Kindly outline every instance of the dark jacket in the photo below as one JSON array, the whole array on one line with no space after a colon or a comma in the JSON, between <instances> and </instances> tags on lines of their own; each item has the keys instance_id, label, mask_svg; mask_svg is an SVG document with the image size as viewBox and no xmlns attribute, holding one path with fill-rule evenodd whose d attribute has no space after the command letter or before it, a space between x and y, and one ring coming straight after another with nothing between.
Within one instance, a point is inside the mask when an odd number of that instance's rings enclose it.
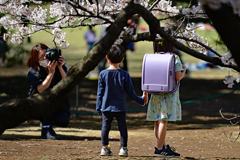
<instances>
[{"instance_id":1,"label":"dark jacket","mask_svg":"<svg viewBox=\"0 0 240 160\"><path fill-rule=\"evenodd\" d=\"M40 66L39 65L40 69L39 73L32 68L33 67L29 68L26 78L27 76L27 81L29 82L31 86L30 88L29 95L32 96L34 94L39 93L37 89L37 86L42 83L47 76L48 74L46 70L42 67ZM62 78L58 68L57 66L55 70L54 76L49 87L49 88L53 88ZM68 98L66 98L66 101L63 109L70 114L70 106ZM63 65L63 68L66 73L67 71L67 69L65 65Z\"/></svg>"}]
</instances>

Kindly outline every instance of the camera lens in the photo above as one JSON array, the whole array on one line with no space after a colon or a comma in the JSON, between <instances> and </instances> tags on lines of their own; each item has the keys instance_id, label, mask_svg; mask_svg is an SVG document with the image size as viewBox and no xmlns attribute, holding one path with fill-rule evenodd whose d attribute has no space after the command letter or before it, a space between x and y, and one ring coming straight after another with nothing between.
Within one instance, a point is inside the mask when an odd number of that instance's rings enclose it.
<instances>
[{"instance_id":1,"label":"camera lens","mask_svg":"<svg viewBox=\"0 0 240 160\"><path fill-rule=\"evenodd\" d=\"M58 61L58 60L61 55L61 50L59 49L49 49L49 47L46 51L45 56L49 61L54 61L52 60Z\"/></svg>"}]
</instances>

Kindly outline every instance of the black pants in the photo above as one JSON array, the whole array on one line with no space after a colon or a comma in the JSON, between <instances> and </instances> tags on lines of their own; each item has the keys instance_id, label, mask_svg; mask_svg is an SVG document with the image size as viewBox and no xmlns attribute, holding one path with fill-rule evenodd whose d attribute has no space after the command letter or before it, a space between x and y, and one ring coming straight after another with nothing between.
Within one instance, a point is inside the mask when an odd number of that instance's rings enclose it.
<instances>
[{"instance_id":1,"label":"black pants","mask_svg":"<svg viewBox=\"0 0 240 160\"><path fill-rule=\"evenodd\" d=\"M102 132L101 136L102 140L102 145L108 145L109 143L109 138L108 140L109 134L109 132L111 128L111 122L115 116L118 123L118 128L120 132L121 138L121 147L127 147L128 134L127 130L126 117L126 112L103 112L102 115Z\"/></svg>"},{"instance_id":2,"label":"black pants","mask_svg":"<svg viewBox=\"0 0 240 160\"><path fill-rule=\"evenodd\" d=\"M69 113L64 110L59 110L61 111L58 111L50 115L43 117L42 123L43 127L45 125L57 125L59 127L67 127L69 125L70 117Z\"/></svg>"}]
</instances>

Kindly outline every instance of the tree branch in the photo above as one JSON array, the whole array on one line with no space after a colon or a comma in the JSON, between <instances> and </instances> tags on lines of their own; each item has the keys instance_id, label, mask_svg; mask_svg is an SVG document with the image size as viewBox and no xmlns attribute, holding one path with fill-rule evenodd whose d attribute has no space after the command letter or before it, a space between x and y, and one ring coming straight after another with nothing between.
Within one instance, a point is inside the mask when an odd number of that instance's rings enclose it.
<instances>
[{"instance_id":1,"label":"tree branch","mask_svg":"<svg viewBox=\"0 0 240 160\"><path fill-rule=\"evenodd\" d=\"M165 33L166 39L168 40L177 48L192 56L203 60L220 66L231 68L237 71L240 71L240 69L238 66L234 65L227 65L223 64L220 58L207 56L203 54L189 48L184 45L176 40L175 39L175 38L169 35L166 34L165 31L160 31L162 32L157 32L163 37L161 34L161 33ZM142 33L130 36L126 36L122 37L123 41L127 43L133 42L144 41L153 41L150 36L149 32L146 32ZM218 55L221 56L220 54L215 51L211 48L201 43L194 40L190 40L183 37L179 37L177 38L182 38L186 40L195 42L203 46L212 51Z\"/></svg>"},{"instance_id":2,"label":"tree branch","mask_svg":"<svg viewBox=\"0 0 240 160\"><path fill-rule=\"evenodd\" d=\"M214 10L208 7L208 5L204 5L204 9L208 16L211 20L214 26L221 37L221 38L226 45L227 47L230 51L238 66L240 66L240 49L239 45L240 39L240 29L239 16L238 18L236 14L235 16L232 9L233 8L226 4L224 4L222 2L222 7L218 10Z\"/></svg>"}]
</instances>

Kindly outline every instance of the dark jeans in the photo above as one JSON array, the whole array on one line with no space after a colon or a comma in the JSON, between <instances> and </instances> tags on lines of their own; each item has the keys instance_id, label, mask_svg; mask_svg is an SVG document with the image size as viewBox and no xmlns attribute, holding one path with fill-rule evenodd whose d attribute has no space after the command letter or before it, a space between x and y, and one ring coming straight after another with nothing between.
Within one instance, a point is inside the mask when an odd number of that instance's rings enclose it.
<instances>
[{"instance_id":1,"label":"dark jeans","mask_svg":"<svg viewBox=\"0 0 240 160\"><path fill-rule=\"evenodd\" d=\"M2 64L5 62L5 59L6 59L6 52L2 52L2 53L0 53L0 56L2 56ZM2 54L2 55L1 55Z\"/></svg>"},{"instance_id":2,"label":"dark jeans","mask_svg":"<svg viewBox=\"0 0 240 160\"><path fill-rule=\"evenodd\" d=\"M88 52L87 53L93 48L93 44L96 42L89 43L91 42L87 43L88 45Z\"/></svg>"},{"instance_id":3,"label":"dark jeans","mask_svg":"<svg viewBox=\"0 0 240 160\"><path fill-rule=\"evenodd\" d=\"M126 112L102 112L102 136L101 134L102 140L102 145L108 145L109 143L109 138L108 140L109 134L109 132L111 128L111 122L115 116L118 123L118 128L120 132L121 138L121 147L127 147L128 134L127 130L126 117Z\"/></svg>"},{"instance_id":4,"label":"dark jeans","mask_svg":"<svg viewBox=\"0 0 240 160\"><path fill-rule=\"evenodd\" d=\"M69 125L70 117L69 113L63 110L59 110L61 111L58 111L50 115L43 117L42 123L43 127L45 125L55 125L59 127L67 127Z\"/></svg>"}]
</instances>

